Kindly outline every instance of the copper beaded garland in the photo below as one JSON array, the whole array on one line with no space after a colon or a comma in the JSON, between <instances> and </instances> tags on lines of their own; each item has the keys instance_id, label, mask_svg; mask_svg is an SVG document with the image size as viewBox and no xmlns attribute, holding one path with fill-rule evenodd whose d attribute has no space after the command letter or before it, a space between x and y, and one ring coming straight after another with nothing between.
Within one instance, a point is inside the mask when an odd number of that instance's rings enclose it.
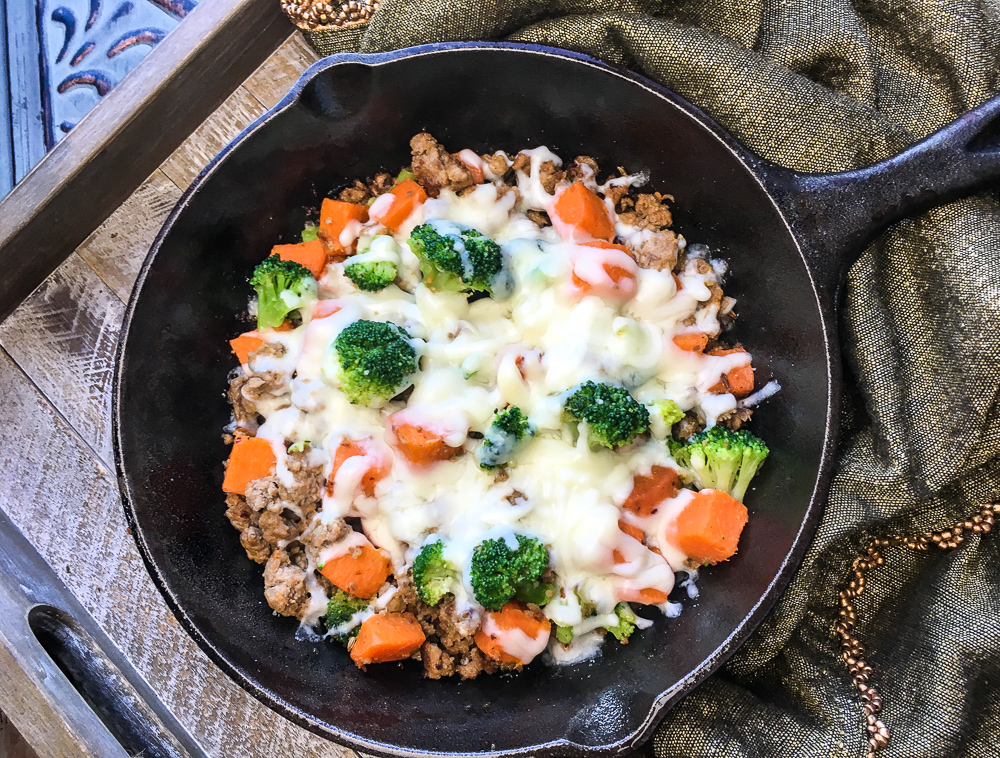
<instances>
[{"instance_id":1,"label":"copper beaded garland","mask_svg":"<svg viewBox=\"0 0 1000 758\"><path fill-rule=\"evenodd\" d=\"M982 505L977 514L946 529L913 536L873 539L864 554L854 559L848 584L839 594L839 614L832 632L840 638L840 655L859 693L867 724L868 740L867 758L874 758L877 751L889 744L890 730L879 717L882 707L882 697L870 681L874 670L864 660L866 650L854 635L857 617L853 599L863 593L866 584L865 571L885 563L882 551L886 548L902 545L912 550L927 551L933 546L943 549L953 549L963 543L968 533L988 534L993 528L996 518L1000 516L1000 503Z\"/></svg>"},{"instance_id":2,"label":"copper beaded garland","mask_svg":"<svg viewBox=\"0 0 1000 758\"><path fill-rule=\"evenodd\" d=\"M311 31L344 27L367 23L378 9L379 0L349 0L348 2L332 3L325 0L282 0L281 5L282 9L295 25L301 29Z\"/></svg>"}]
</instances>

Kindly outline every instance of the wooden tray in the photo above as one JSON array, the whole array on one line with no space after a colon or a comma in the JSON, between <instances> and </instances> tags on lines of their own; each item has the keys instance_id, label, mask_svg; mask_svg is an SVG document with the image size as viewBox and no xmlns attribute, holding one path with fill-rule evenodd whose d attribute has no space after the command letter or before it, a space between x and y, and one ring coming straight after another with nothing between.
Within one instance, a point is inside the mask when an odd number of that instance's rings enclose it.
<instances>
[{"instance_id":1,"label":"wooden tray","mask_svg":"<svg viewBox=\"0 0 1000 758\"><path fill-rule=\"evenodd\" d=\"M0 442L0 572L8 579L0 584L0 707L41 757L120 755L121 729L138 728L155 747L147 755L276 756L339 756L351 753L295 726L248 696L207 659L179 626L149 578L125 525L111 458L110 393L114 349L133 279L158 228L184 189L219 148L283 95L316 56L282 16L275 0L202 0L197 9L117 88L80 123L0 205L0 318L0 384L0 423L6 432ZM50 653L60 638L106 677L102 691L132 713L131 726L107 728L88 708L97 696L71 686L73 658L55 665L39 641L47 635ZM39 609L49 605L76 621Z\"/></svg>"}]
</instances>

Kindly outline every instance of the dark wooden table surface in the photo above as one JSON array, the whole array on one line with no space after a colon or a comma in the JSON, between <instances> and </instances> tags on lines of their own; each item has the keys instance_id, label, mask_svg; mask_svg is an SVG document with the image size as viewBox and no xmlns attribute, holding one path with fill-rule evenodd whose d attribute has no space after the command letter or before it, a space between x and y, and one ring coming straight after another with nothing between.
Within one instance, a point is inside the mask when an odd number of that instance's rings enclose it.
<instances>
[{"instance_id":1,"label":"dark wooden table surface","mask_svg":"<svg viewBox=\"0 0 1000 758\"><path fill-rule=\"evenodd\" d=\"M147 574L125 522L113 471L110 431L110 397L114 350L130 288L155 234L176 200L209 159L247 124L277 102L316 56L296 32L148 177L127 201L0 324L0 425L5 431L0 444L0 505L179 720L210 756L340 756L353 754L299 728L257 702L229 680L194 644L175 620ZM7 713L41 758L69 758L32 738L33 727L14 711Z\"/></svg>"}]
</instances>

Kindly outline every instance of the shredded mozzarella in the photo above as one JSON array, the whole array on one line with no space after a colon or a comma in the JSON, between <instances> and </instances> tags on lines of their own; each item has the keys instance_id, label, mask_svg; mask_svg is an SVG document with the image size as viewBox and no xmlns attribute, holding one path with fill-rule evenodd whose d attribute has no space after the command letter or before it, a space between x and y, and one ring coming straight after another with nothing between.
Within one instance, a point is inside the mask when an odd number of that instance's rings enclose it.
<instances>
[{"instance_id":1,"label":"shredded mozzarella","mask_svg":"<svg viewBox=\"0 0 1000 758\"><path fill-rule=\"evenodd\" d=\"M651 588L669 593L687 558L670 540L671 526L693 494L685 488L645 519L628 517L647 534L650 549L620 530L621 506L631 491L634 476L657 466L676 467L663 440L668 430L620 450L592 449L562 421L562 396L586 379L622 384L643 404L671 398L682 410L698 412L711 427L723 413L758 402L778 387L769 385L740 404L733 395L712 392L723 373L752 361L748 352L711 356L679 349L672 338L690 330L719 333L718 306L705 308L725 266L695 266L693 256L676 281L669 271L641 269L621 250L582 246L560 227L538 227L524 215L527 210L551 211L556 195L547 194L539 178L541 163L562 161L544 146L528 151L530 169L517 174L518 192L498 192L500 181L477 156L461 154L463 161L484 170L488 182L461 196L444 188L391 236L377 221L394 202L388 193L373 200L370 222L350 226L338 240L345 245L357 240L361 254L346 261L391 261L399 267L399 282L379 292L360 292L343 273L344 263L332 263L320 283L321 300L302 309L302 325L290 331L262 330L261 336L286 348L283 355L253 358L252 372L275 371L288 378L286 393L257 404L265 420L257 436L274 441L282 483L292 476L284 462L284 444L308 439L313 461L322 462L329 478L334 453L343 439L364 441L368 454L347 459L340 467L316 520L360 517L368 538L404 570L432 533L446 540L446 555L465 576L455 604L474 629L482 612L467 581L472 548L490 536L513 540L515 533L534 535L548 546L558 580L557 596L542 610L555 625L573 628L577 641L568 649L552 643L556 660L577 661L596 655L599 639L593 630L615 622L614 609L624 595ZM350 404L337 386L332 344L342 329L359 318L394 322L408 331L422 356L411 397L374 409ZM509 297L468 301L466 295L432 291L422 284L418 262L406 242L413 227L427 220L445 234L472 227L501 244L510 277ZM538 433L519 448L506 478L481 470L473 453L498 407L518 405ZM450 445L467 453L427 467L411 467L394 448L388 416L434 428ZM544 649L547 638L494 630L509 654L528 661ZM609 286L608 264L632 276L618 298L606 300L583 291L573 278L598 288ZM373 455L389 470L372 499L360 494L359 485ZM303 623L316 624L326 598L317 582L310 581L311 603ZM618 222L617 234L631 245L643 241L651 233ZM366 539L360 534L326 550L326 561ZM639 175L610 180L609 185L643 184L649 177ZM327 300L337 301L336 314L317 317ZM585 183L596 189L593 172L583 171ZM676 604L663 603L663 612L676 615Z\"/></svg>"}]
</instances>

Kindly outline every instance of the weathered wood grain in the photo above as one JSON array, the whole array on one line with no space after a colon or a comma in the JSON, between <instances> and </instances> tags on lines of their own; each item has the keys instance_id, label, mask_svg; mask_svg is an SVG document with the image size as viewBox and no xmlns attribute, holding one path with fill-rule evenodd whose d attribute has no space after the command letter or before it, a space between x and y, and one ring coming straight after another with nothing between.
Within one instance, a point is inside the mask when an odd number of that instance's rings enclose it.
<instances>
[{"instance_id":1,"label":"weathered wood grain","mask_svg":"<svg viewBox=\"0 0 1000 758\"><path fill-rule=\"evenodd\" d=\"M0 755L4 758L37 758L36 754L24 740L12 723L4 714L0 713Z\"/></svg>"},{"instance_id":2,"label":"weathered wood grain","mask_svg":"<svg viewBox=\"0 0 1000 758\"><path fill-rule=\"evenodd\" d=\"M9 151L6 159L9 163L10 179L18 183L46 153L45 129L43 119L38 117L43 107L43 94L46 84L39 62L44 54L41 42L39 24L32 6L5 2L5 12L1 14L4 28L0 34L3 44L3 77L8 84L4 87L6 135L0 141Z\"/></svg>"},{"instance_id":3,"label":"weathered wood grain","mask_svg":"<svg viewBox=\"0 0 1000 758\"><path fill-rule=\"evenodd\" d=\"M186 189L210 160L241 131L266 110L260 102L241 86L179 146L161 166L162 172L179 188Z\"/></svg>"},{"instance_id":4,"label":"weathered wood grain","mask_svg":"<svg viewBox=\"0 0 1000 758\"><path fill-rule=\"evenodd\" d=\"M78 256L72 255L0 325L0 343L100 459L106 469L111 470L112 452L110 428L111 408L110 386L113 373L113 358L124 311L124 304Z\"/></svg>"},{"instance_id":5,"label":"weathered wood grain","mask_svg":"<svg viewBox=\"0 0 1000 758\"><path fill-rule=\"evenodd\" d=\"M123 301L127 301L141 265L154 239L182 192L162 171L156 170L77 250L77 254L111 289Z\"/></svg>"},{"instance_id":6,"label":"weathered wood grain","mask_svg":"<svg viewBox=\"0 0 1000 758\"><path fill-rule=\"evenodd\" d=\"M44 658L27 661L23 656L23 648L32 646L31 639L8 640L0 633L0 702L16 716L29 742L20 742L22 746L36 745L40 754L37 758L63 758L68 755L77 758L128 758L128 754L115 745L113 739L104 734L105 743L97 748L98 752L84 744L73 733L73 720L58 717L58 705L47 700L32 678L32 663L47 663ZM3 732L0 728L0 757L8 758L3 742ZM7 606L7 598L0 592L0 598Z\"/></svg>"},{"instance_id":7,"label":"weathered wood grain","mask_svg":"<svg viewBox=\"0 0 1000 758\"><path fill-rule=\"evenodd\" d=\"M164 758L208 758L205 754L62 581L53 567L49 566L5 512L0 510L0 637L0 706L42 753L41 758L64 758L69 755L85 758L126 758L148 745ZM128 745L128 753L116 735L120 735Z\"/></svg>"},{"instance_id":8,"label":"weathered wood grain","mask_svg":"<svg viewBox=\"0 0 1000 758\"><path fill-rule=\"evenodd\" d=\"M123 307L150 243L182 191L225 143L283 95L315 57L296 34L226 101L79 249L0 326L0 366L0 424L7 432L0 441L0 506L14 521L182 723L211 755L229 758L288 756L311 758L354 755L295 726L244 693L201 653L170 613L147 573L126 527L110 462L110 386L114 343L120 327Z\"/></svg>"},{"instance_id":9,"label":"weathered wood grain","mask_svg":"<svg viewBox=\"0 0 1000 758\"><path fill-rule=\"evenodd\" d=\"M126 526L114 479L10 359L0 353L0 384L5 390L0 402L0 426L6 430L0 445L0 505L21 530L162 699L209 754L227 758L238 756L250 758L294 755L309 758L348 756L352 753L300 729L249 697L204 656L173 618L148 575Z\"/></svg>"},{"instance_id":10,"label":"weathered wood grain","mask_svg":"<svg viewBox=\"0 0 1000 758\"><path fill-rule=\"evenodd\" d=\"M247 79L243 86L266 108L271 108L283 98L305 69L321 58L306 43L300 32L296 31Z\"/></svg>"}]
</instances>

